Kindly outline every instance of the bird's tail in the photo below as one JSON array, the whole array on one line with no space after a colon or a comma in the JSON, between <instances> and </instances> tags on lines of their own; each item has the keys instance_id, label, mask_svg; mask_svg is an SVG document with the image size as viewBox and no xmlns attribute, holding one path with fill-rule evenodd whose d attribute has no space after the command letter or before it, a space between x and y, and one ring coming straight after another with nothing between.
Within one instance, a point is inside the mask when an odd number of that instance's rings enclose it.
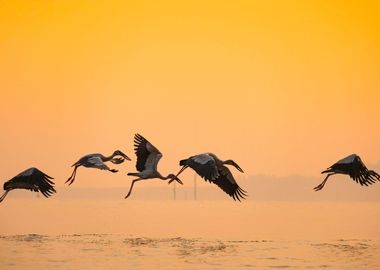
<instances>
[{"instance_id":1,"label":"bird's tail","mask_svg":"<svg viewBox=\"0 0 380 270\"><path fill-rule=\"evenodd\" d=\"M184 160L180 160L179 164L180 166L184 166L188 164L187 163L188 159L182 159Z\"/></svg>"},{"instance_id":2,"label":"bird's tail","mask_svg":"<svg viewBox=\"0 0 380 270\"><path fill-rule=\"evenodd\" d=\"M128 176L139 176L139 173L127 173Z\"/></svg>"}]
</instances>

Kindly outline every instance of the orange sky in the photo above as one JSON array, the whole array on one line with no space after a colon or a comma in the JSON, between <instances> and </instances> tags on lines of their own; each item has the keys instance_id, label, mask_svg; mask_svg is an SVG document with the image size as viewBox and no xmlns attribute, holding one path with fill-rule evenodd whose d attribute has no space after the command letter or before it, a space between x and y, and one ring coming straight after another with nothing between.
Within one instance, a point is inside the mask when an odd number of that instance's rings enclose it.
<instances>
[{"instance_id":1,"label":"orange sky","mask_svg":"<svg viewBox=\"0 0 380 270\"><path fill-rule=\"evenodd\" d=\"M178 160L197 153L212 151L224 159L233 158L249 174L287 175L296 173L317 176L320 171L345 155L356 152L368 163L376 163L380 161L379 118L380 76L380 4L376 1L206 1L163 1L157 2L130 1L2 1L0 11L0 98L1 130L0 134L2 179L8 179L27 167L36 166L55 177L59 186L71 173L70 165L84 154L98 152L109 154L118 147L135 160L132 149L133 133L138 132L150 139L164 154L160 168L163 174L178 170ZM127 179L125 172L134 170L134 161L118 168L122 171L118 175L81 169L78 173L77 186L99 186L124 184Z\"/></svg>"}]
</instances>

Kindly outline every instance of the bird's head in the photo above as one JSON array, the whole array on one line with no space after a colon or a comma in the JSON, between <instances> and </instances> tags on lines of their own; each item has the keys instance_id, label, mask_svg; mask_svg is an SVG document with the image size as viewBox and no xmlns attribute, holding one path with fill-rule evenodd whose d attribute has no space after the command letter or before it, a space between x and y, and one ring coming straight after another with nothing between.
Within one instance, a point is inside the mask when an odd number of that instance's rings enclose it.
<instances>
[{"instance_id":1,"label":"bird's head","mask_svg":"<svg viewBox=\"0 0 380 270\"><path fill-rule=\"evenodd\" d=\"M243 173L244 173L244 172L238 164L232 160L227 160L223 162L223 163L227 165L231 165L233 166L238 170Z\"/></svg>"},{"instance_id":2,"label":"bird's head","mask_svg":"<svg viewBox=\"0 0 380 270\"><path fill-rule=\"evenodd\" d=\"M183 185L183 183L177 176L173 174L170 174L166 177L169 179L170 179L168 183L169 184L173 181L175 180L182 185Z\"/></svg>"},{"instance_id":3,"label":"bird's head","mask_svg":"<svg viewBox=\"0 0 380 270\"><path fill-rule=\"evenodd\" d=\"M114 156L118 155L124 157L125 159L130 161L131 159L121 151L120 150L116 150L113 154Z\"/></svg>"}]
</instances>

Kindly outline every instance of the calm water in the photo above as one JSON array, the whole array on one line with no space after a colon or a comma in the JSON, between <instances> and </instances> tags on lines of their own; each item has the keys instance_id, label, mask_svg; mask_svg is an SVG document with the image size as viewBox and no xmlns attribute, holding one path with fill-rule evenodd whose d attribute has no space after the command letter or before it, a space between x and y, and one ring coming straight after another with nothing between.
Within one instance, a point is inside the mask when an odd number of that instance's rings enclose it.
<instances>
[{"instance_id":1,"label":"calm water","mask_svg":"<svg viewBox=\"0 0 380 270\"><path fill-rule=\"evenodd\" d=\"M40 199L33 197L26 199L11 197L0 205L0 269L190 269L356 269L380 269L380 203L343 203L279 202L263 203L249 202L239 203L228 201L170 201L82 200Z\"/></svg>"},{"instance_id":2,"label":"calm water","mask_svg":"<svg viewBox=\"0 0 380 270\"><path fill-rule=\"evenodd\" d=\"M355 239L347 240L343 239L328 242L312 241L274 241L261 239L245 241L223 240L208 240L196 238L156 238L130 237L126 235L111 235L95 234L50 236L33 234L28 235L0 236L0 243L1 248L0 257L0 269L126 269L272 269L380 269L380 241Z\"/></svg>"}]
</instances>

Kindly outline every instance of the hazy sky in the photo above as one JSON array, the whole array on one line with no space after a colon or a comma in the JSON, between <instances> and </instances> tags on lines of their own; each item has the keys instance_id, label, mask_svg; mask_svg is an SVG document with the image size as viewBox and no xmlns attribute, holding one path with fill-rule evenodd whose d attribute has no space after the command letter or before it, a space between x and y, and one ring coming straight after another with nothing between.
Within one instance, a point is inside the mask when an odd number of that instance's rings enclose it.
<instances>
[{"instance_id":1,"label":"hazy sky","mask_svg":"<svg viewBox=\"0 0 380 270\"><path fill-rule=\"evenodd\" d=\"M0 104L1 130L0 134L2 179L8 179L27 167L36 166L55 177L60 186L71 173L70 165L85 154L97 152L109 154L118 148L133 158L133 163L126 163L119 167L121 173L114 175L107 172L79 169L75 185L80 186L116 186L130 183L126 171L134 171L133 136L136 132L141 133L161 150L164 156L159 167L163 174L178 170L178 160L197 153L211 151L226 159L232 158L249 174L265 174L283 176L294 174L316 176L333 162L353 152L360 154L365 162L376 164L380 161L379 118L380 76L380 5L378 1L186 1L41 1L2 1L0 11ZM191 177L189 172L182 177Z\"/></svg>"}]
</instances>

